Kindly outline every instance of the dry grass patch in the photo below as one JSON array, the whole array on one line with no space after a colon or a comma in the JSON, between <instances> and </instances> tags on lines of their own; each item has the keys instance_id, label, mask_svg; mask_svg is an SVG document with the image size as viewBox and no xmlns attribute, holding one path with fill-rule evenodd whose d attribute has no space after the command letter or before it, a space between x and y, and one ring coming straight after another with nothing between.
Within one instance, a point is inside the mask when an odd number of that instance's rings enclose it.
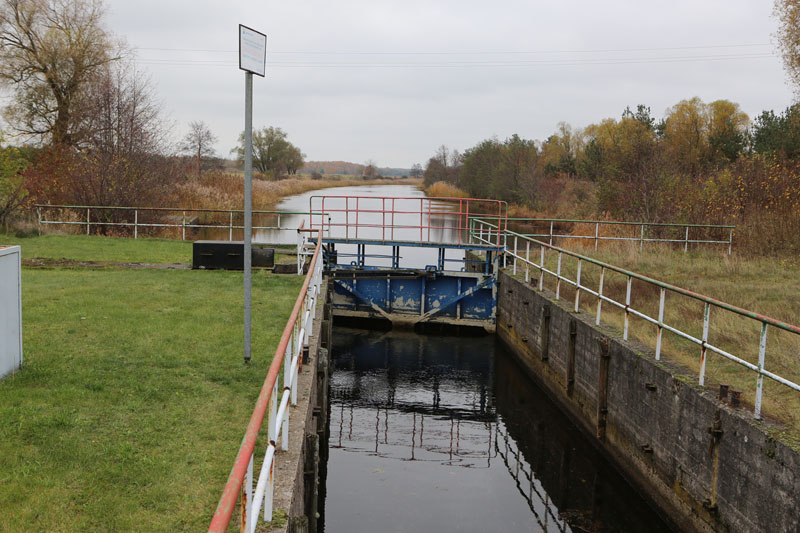
<instances>
[{"instance_id":1,"label":"dry grass patch","mask_svg":"<svg viewBox=\"0 0 800 533\"><path fill-rule=\"evenodd\" d=\"M243 201L243 177L242 173L220 172L210 172L179 185L175 192L172 204L191 209L242 209ZM313 179L309 176L297 176L289 179L270 181L259 179L253 179L252 199L254 211L273 211L283 198L315 190L337 187L373 185L420 185L422 180L414 179L382 179L368 180L350 177L331 177L324 179ZM231 220L229 213L201 213L198 218L201 224L226 226L230 224L242 225L242 215L237 213ZM277 214L254 213L253 226L269 227L278 226Z\"/></svg>"},{"instance_id":2,"label":"dry grass patch","mask_svg":"<svg viewBox=\"0 0 800 533\"><path fill-rule=\"evenodd\" d=\"M425 192L429 197L452 198L468 198L469 194L465 191L452 184L442 181L438 181L425 188Z\"/></svg>"},{"instance_id":3,"label":"dry grass patch","mask_svg":"<svg viewBox=\"0 0 800 533\"><path fill-rule=\"evenodd\" d=\"M240 209L243 202L243 175L238 173L222 172L208 172L198 178L190 180L180 185L175 192L174 204L193 209ZM282 198L324 188L369 185L390 185L407 184L418 185L422 181L417 179L386 179L366 180L359 178L331 178L315 180L307 176L298 176L287 179L275 181L253 179L253 209L258 210L274 210Z\"/></svg>"},{"instance_id":4,"label":"dry grass patch","mask_svg":"<svg viewBox=\"0 0 800 533\"><path fill-rule=\"evenodd\" d=\"M748 258L710 251L684 253L665 246L649 245L640 253L637 243L620 242L596 252L583 250L580 245L573 245L579 252L608 263L792 324L800 323L800 263L796 258L779 261L762 258ZM753 364L758 364L760 322L712 306L708 342ZM765 368L796 383L800 383L800 336L770 326L768 333ZM708 350L705 386L716 388L719 383L726 383L742 391L742 403L751 411L755 401L756 373ZM800 394L766 377L764 381L763 413L791 427L793 433L800 436ZM704 303L697 300L666 291L664 322L697 338L702 338ZM662 356L686 367L695 375L699 374L701 349L698 345L665 330L663 335ZM631 290L631 307L657 319L660 295L659 287L634 279ZM655 348L657 326L630 315L630 337ZM606 271L603 293L619 302L624 302L627 288L627 276ZM624 324L624 312L612 304L602 303L602 322L622 331ZM581 274L581 285L598 290L601 267L584 263ZM577 260L565 255L562 259L561 273L574 281L577 271ZM596 315L597 298L582 291L580 300L582 310ZM569 306L575 302L575 288L562 282L559 295ZM557 268L557 253L550 251L546 255L546 267L554 272ZM545 275L545 288L555 291L555 278ZM529 272L532 278L538 280L539 270ZM518 269L518 276L525 276L523 267ZM537 247L535 257L538 263L539 251Z\"/></svg>"}]
</instances>

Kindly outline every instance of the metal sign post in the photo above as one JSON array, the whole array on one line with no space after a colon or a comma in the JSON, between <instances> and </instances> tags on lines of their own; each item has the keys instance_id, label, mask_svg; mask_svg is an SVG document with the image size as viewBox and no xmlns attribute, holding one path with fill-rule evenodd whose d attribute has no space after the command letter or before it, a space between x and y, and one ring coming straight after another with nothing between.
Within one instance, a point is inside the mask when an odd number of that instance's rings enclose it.
<instances>
[{"instance_id":1,"label":"metal sign post","mask_svg":"<svg viewBox=\"0 0 800 533\"><path fill-rule=\"evenodd\" d=\"M245 71L245 113L244 182L244 319L244 361L249 362L251 358L251 298L252 276L252 249L251 245L252 233L252 146L253 74L265 77L266 43L266 35L239 24L239 68Z\"/></svg>"}]
</instances>

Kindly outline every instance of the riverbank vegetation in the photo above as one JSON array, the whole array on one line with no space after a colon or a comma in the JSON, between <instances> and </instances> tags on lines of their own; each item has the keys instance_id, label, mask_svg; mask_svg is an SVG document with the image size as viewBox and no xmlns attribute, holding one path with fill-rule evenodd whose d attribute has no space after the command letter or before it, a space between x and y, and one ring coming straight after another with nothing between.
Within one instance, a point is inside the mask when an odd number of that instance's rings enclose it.
<instances>
[{"instance_id":1,"label":"riverbank vegetation","mask_svg":"<svg viewBox=\"0 0 800 533\"><path fill-rule=\"evenodd\" d=\"M151 269L51 267L22 269L24 363L21 370L0 382L0 531L44 530L55 531L199 530L206 527L226 479L276 345L303 280L297 276L280 276L257 270L253 279L253 316L260 326L253 329L253 359L249 365L242 364L242 274L235 272ZM51 256L93 261L190 262L190 245L179 242L104 238L95 236L44 236L21 240L25 256Z\"/></svg>"},{"instance_id":2,"label":"riverbank vegetation","mask_svg":"<svg viewBox=\"0 0 800 533\"><path fill-rule=\"evenodd\" d=\"M429 197L452 198L465 198L470 196L465 191L450 183L443 181L438 181L425 187L425 192Z\"/></svg>"},{"instance_id":3,"label":"riverbank vegetation","mask_svg":"<svg viewBox=\"0 0 800 533\"><path fill-rule=\"evenodd\" d=\"M625 109L619 119L609 118L579 130L562 122L555 133L541 143L514 135L504 140L490 138L460 153L442 146L428 162L423 179L427 188L440 181L458 187L471 197L490 197L507 201L542 216L569 218L596 218L634 221L737 225L735 240L738 253L773 256L800 253L800 104L778 113L764 111L752 123L737 104L723 99L705 104L698 97L676 103L658 120L645 105Z\"/></svg>"},{"instance_id":4,"label":"riverbank vegetation","mask_svg":"<svg viewBox=\"0 0 800 533\"><path fill-rule=\"evenodd\" d=\"M331 176L315 179L307 175L298 175L291 178L275 181L261 180L257 179L253 181L253 208L261 210L274 210L284 197L295 195L314 190L335 187L375 185L420 185L422 180L409 178L403 179L366 179L349 176ZM243 178L241 174L225 172L204 173L200 178L183 182L176 188L173 204L196 209L202 208L215 209L240 209L243 204Z\"/></svg>"}]
</instances>

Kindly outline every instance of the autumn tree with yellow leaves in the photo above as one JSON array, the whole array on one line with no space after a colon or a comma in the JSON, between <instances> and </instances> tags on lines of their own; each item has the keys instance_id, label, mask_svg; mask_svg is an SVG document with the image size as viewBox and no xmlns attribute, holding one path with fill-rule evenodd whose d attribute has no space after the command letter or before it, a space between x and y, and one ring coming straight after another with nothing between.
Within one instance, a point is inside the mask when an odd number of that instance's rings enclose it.
<instances>
[{"instance_id":1,"label":"autumn tree with yellow leaves","mask_svg":"<svg viewBox=\"0 0 800 533\"><path fill-rule=\"evenodd\" d=\"M785 68L796 95L800 96L800 0L774 0L773 14L778 20L779 26L775 35Z\"/></svg>"}]
</instances>

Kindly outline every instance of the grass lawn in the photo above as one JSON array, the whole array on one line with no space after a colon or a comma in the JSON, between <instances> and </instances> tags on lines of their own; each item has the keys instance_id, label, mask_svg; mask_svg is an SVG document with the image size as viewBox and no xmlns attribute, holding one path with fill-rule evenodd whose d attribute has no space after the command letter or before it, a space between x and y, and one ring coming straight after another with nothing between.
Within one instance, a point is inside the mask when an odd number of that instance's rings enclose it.
<instances>
[{"instance_id":1,"label":"grass lawn","mask_svg":"<svg viewBox=\"0 0 800 533\"><path fill-rule=\"evenodd\" d=\"M575 248L579 253L795 325L800 325L800 259L791 257L779 259L729 256L716 250L689 252L657 246L639 252L637 243L630 245L622 244L599 250ZM760 323L713 307L710 317L709 342L754 364L758 362ZM800 393L765 377L764 383L763 410L766 415L787 425L796 447L800 440ZM769 327L765 368L800 384L800 336ZM756 375L748 369L709 351L706 372L706 386L715 387L722 382L741 390L743 407L751 411L755 397ZM703 303L667 292L664 321L701 339L703 320ZM700 366L700 347L665 331L662 350L665 357L681 364L697 376ZM653 317L658 317L659 292L656 287L634 280L632 287L631 306ZM631 315L629 335L654 348L656 341L656 327ZM607 273L603 293L624 303L626 288L626 277ZM605 302L602 314L603 322L622 331L624 315L620 309ZM581 284L597 291L600 275L599 266L583 265ZM577 268L576 261L565 256L562 263L562 272L574 281ZM597 298L582 292L581 303L585 312L596 313ZM568 304L574 301L574 289L562 282L561 296ZM556 271L557 255L550 251L546 258L547 268ZM555 290L554 277L546 276L545 288ZM532 278L538 279L539 271L531 271ZM532 255L538 262L539 248ZM524 267L517 274L524 276Z\"/></svg>"},{"instance_id":2,"label":"grass lawn","mask_svg":"<svg viewBox=\"0 0 800 533\"><path fill-rule=\"evenodd\" d=\"M242 274L229 272L107 269L23 269L24 364L22 370L0 382L0 531L197 531L206 528L227 477L275 347L302 282L302 277L255 273L253 289L253 361L249 366L242 363ZM188 242L53 236L21 240L24 255L107 261L188 261Z\"/></svg>"},{"instance_id":3,"label":"grass lawn","mask_svg":"<svg viewBox=\"0 0 800 533\"><path fill-rule=\"evenodd\" d=\"M192 242L167 239L133 239L121 237L113 237L78 235L46 235L30 237L17 237L11 234L0 234L0 244L21 245L23 258L46 258L59 259L63 258L78 261L140 262L147 263L192 263Z\"/></svg>"},{"instance_id":4,"label":"grass lawn","mask_svg":"<svg viewBox=\"0 0 800 533\"><path fill-rule=\"evenodd\" d=\"M0 233L0 244L13 245L20 245L24 259L38 258L57 259L66 259L76 261L91 261L143 263L181 263L188 264L192 262L192 242L173 239L142 238L136 240L124 237L109 237L93 235L66 235L48 234L40 236L18 237L12 234ZM270 245L276 249L275 263L291 263L296 261L295 255L296 245Z\"/></svg>"}]
</instances>

